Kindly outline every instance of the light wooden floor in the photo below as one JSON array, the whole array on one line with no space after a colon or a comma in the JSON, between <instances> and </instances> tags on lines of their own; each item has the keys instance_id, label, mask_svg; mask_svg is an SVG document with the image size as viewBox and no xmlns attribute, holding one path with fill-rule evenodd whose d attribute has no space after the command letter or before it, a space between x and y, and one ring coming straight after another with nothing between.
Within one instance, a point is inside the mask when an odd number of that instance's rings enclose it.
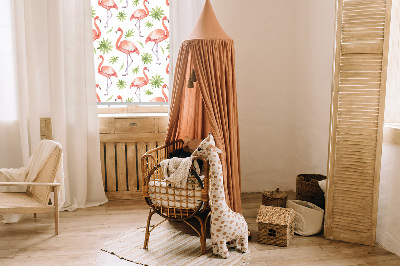
<instances>
[{"instance_id":1,"label":"light wooden floor","mask_svg":"<svg viewBox=\"0 0 400 266\"><path fill-rule=\"evenodd\" d=\"M38 218L34 219L32 215L26 215L16 224L0 224L0 265L135 265L100 250L105 241L132 228L140 227L145 225L148 212L148 208L142 200L112 201L102 206L78 210L74 212L61 212L60 217L60 235L54 236L53 218L48 214L38 214ZM257 225L255 220L261 199L260 193L243 194L243 213L249 225L253 238L250 244L251 258L250 265L361 265L365 264L374 265L400 265L400 258L378 246L372 247L335 241L325 240L322 235L310 237L295 236L289 247L284 248L260 244L257 243ZM184 228L186 225L164 223L163 226ZM156 222L162 220L157 217L152 221Z\"/></svg>"}]
</instances>

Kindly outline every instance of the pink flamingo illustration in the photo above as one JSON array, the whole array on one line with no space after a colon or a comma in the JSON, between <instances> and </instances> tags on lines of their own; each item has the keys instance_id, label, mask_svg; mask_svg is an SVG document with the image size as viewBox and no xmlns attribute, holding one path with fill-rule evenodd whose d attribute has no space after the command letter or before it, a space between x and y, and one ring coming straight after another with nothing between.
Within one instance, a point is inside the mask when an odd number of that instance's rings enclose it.
<instances>
[{"instance_id":1,"label":"pink flamingo illustration","mask_svg":"<svg viewBox=\"0 0 400 266\"><path fill-rule=\"evenodd\" d=\"M133 80L130 86L131 90L133 88L131 87L136 87L135 95L138 97L139 101L140 102L141 102L140 95L140 88L144 87L145 86L149 83L149 79L145 72L146 70L149 71L147 67L144 67L143 71L144 77L138 77ZM139 95L138 93L139 91Z\"/></svg>"},{"instance_id":2,"label":"pink flamingo illustration","mask_svg":"<svg viewBox=\"0 0 400 266\"><path fill-rule=\"evenodd\" d=\"M139 30L139 36L142 37L144 37L141 35L140 22L140 21L149 15L149 11L146 5L146 1L147 3L149 2L148 0L144 0L143 3L145 9L138 9L131 15L130 20L135 19L138 21L135 23L135 27ZM139 26L136 25L139 23Z\"/></svg>"},{"instance_id":3,"label":"pink flamingo illustration","mask_svg":"<svg viewBox=\"0 0 400 266\"><path fill-rule=\"evenodd\" d=\"M123 35L123 30L119 27L116 33L121 32L119 37L116 42L116 49L127 55L126 72L122 75L124 76L128 75L128 70L130 65L132 64L133 60L131 56L131 53L137 53L139 56L139 51L137 47L130 41L126 40L120 41ZM129 57L131 60L130 64L129 62Z\"/></svg>"},{"instance_id":4,"label":"pink flamingo illustration","mask_svg":"<svg viewBox=\"0 0 400 266\"><path fill-rule=\"evenodd\" d=\"M164 90L164 88L168 89L168 87L165 83L162 87L162 91L163 97L156 97L150 100L150 102L168 102L168 97Z\"/></svg>"},{"instance_id":5,"label":"pink flamingo illustration","mask_svg":"<svg viewBox=\"0 0 400 266\"><path fill-rule=\"evenodd\" d=\"M101 102L101 98L99 96L97 92L96 93L97 102ZM100 91L101 89L101 87L97 84L96 85L96 89L97 87Z\"/></svg>"},{"instance_id":6,"label":"pink flamingo illustration","mask_svg":"<svg viewBox=\"0 0 400 266\"><path fill-rule=\"evenodd\" d=\"M162 20L162 23L164 30L162 29L157 29L152 31L148 36L145 41L145 43L150 42L148 41L154 42L154 44L152 50L155 55L157 58L157 64L160 64L159 62L158 51L158 44L163 41L169 37L169 33L168 29L165 24L165 20L169 21L168 19L165 15ZM156 52L154 52L154 48L156 45Z\"/></svg>"},{"instance_id":7,"label":"pink flamingo illustration","mask_svg":"<svg viewBox=\"0 0 400 266\"><path fill-rule=\"evenodd\" d=\"M93 29L92 28L93 37L93 41L94 41L100 38L101 37L101 33L100 29L97 24L96 22L97 18L101 23L100 17L99 19L99 16L96 16L94 19L94 25L96 29L97 30Z\"/></svg>"},{"instance_id":8,"label":"pink flamingo illustration","mask_svg":"<svg viewBox=\"0 0 400 266\"><path fill-rule=\"evenodd\" d=\"M97 102L101 102L101 98L99 96L97 92L96 93ZM100 91L101 89L101 87L97 84L96 85L96 89L97 87Z\"/></svg>"},{"instance_id":9,"label":"pink flamingo illustration","mask_svg":"<svg viewBox=\"0 0 400 266\"><path fill-rule=\"evenodd\" d=\"M169 0L166 0L166 5L169 6Z\"/></svg>"},{"instance_id":10,"label":"pink flamingo illustration","mask_svg":"<svg viewBox=\"0 0 400 266\"><path fill-rule=\"evenodd\" d=\"M110 66L102 66L104 59L103 55L101 55L98 57L102 60L100 63L98 67L98 73L106 77L107 79L107 85L106 94L103 95L108 95L108 90L109 88L112 84L111 77L114 76L117 78L118 76L114 69ZM109 86L109 82L110 80L111 84Z\"/></svg>"},{"instance_id":11,"label":"pink flamingo illustration","mask_svg":"<svg viewBox=\"0 0 400 266\"><path fill-rule=\"evenodd\" d=\"M168 64L166 68L166 74L169 74L169 56L170 58L169 54L166 59L168 62Z\"/></svg>"},{"instance_id":12,"label":"pink flamingo illustration","mask_svg":"<svg viewBox=\"0 0 400 266\"><path fill-rule=\"evenodd\" d=\"M107 11L107 19L105 28L109 27L108 26L108 23L110 19L112 16L111 8L116 8L114 9L118 10L118 7L113 0L98 0L98 5L106 9ZM110 17L109 15L110 12Z\"/></svg>"},{"instance_id":13,"label":"pink flamingo illustration","mask_svg":"<svg viewBox=\"0 0 400 266\"><path fill-rule=\"evenodd\" d=\"M120 100L121 100L122 103L123 101L123 100L122 96L118 95L115 100L115 101Z\"/></svg>"}]
</instances>

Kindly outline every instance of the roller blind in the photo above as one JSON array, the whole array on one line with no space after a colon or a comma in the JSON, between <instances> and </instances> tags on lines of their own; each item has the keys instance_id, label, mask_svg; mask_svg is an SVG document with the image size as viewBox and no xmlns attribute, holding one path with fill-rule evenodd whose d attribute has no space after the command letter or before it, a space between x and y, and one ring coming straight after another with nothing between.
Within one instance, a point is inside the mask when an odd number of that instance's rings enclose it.
<instances>
[{"instance_id":1,"label":"roller blind","mask_svg":"<svg viewBox=\"0 0 400 266\"><path fill-rule=\"evenodd\" d=\"M332 92L330 136L328 171L328 184L325 226L325 236L330 239L370 245L375 244L381 149L387 66L388 40L391 4L391 0L338 0L336 10L336 37L334 71Z\"/></svg>"}]
</instances>

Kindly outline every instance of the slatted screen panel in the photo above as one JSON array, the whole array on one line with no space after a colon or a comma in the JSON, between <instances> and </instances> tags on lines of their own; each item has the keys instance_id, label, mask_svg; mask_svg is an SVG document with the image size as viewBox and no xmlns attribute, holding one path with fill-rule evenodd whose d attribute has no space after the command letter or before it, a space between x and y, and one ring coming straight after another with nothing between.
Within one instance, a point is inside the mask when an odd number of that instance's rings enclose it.
<instances>
[{"instance_id":1,"label":"slatted screen panel","mask_svg":"<svg viewBox=\"0 0 400 266\"><path fill-rule=\"evenodd\" d=\"M387 0L338 0L336 15L336 37L334 78L332 94L331 119L328 173L328 186L325 228L325 237L332 239L370 245L375 243L376 220L379 180L381 148L387 62L387 52L391 2Z\"/></svg>"}]
</instances>

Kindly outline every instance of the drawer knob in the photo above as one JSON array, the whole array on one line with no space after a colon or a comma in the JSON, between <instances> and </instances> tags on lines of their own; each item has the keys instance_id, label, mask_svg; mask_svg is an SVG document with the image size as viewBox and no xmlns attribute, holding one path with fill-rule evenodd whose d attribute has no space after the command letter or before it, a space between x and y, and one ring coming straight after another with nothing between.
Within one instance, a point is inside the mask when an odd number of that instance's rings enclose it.
<instances>
[{"instance_id":1,"label":"drawer knob","mask_svg":"<svg viewBox=\"0 0 400 266\"><path fill-rule=\"evenodd\" d=\"M130 123L129 126L138 126L138 124L136 123Z\"/></svg>"}]
</instances>

